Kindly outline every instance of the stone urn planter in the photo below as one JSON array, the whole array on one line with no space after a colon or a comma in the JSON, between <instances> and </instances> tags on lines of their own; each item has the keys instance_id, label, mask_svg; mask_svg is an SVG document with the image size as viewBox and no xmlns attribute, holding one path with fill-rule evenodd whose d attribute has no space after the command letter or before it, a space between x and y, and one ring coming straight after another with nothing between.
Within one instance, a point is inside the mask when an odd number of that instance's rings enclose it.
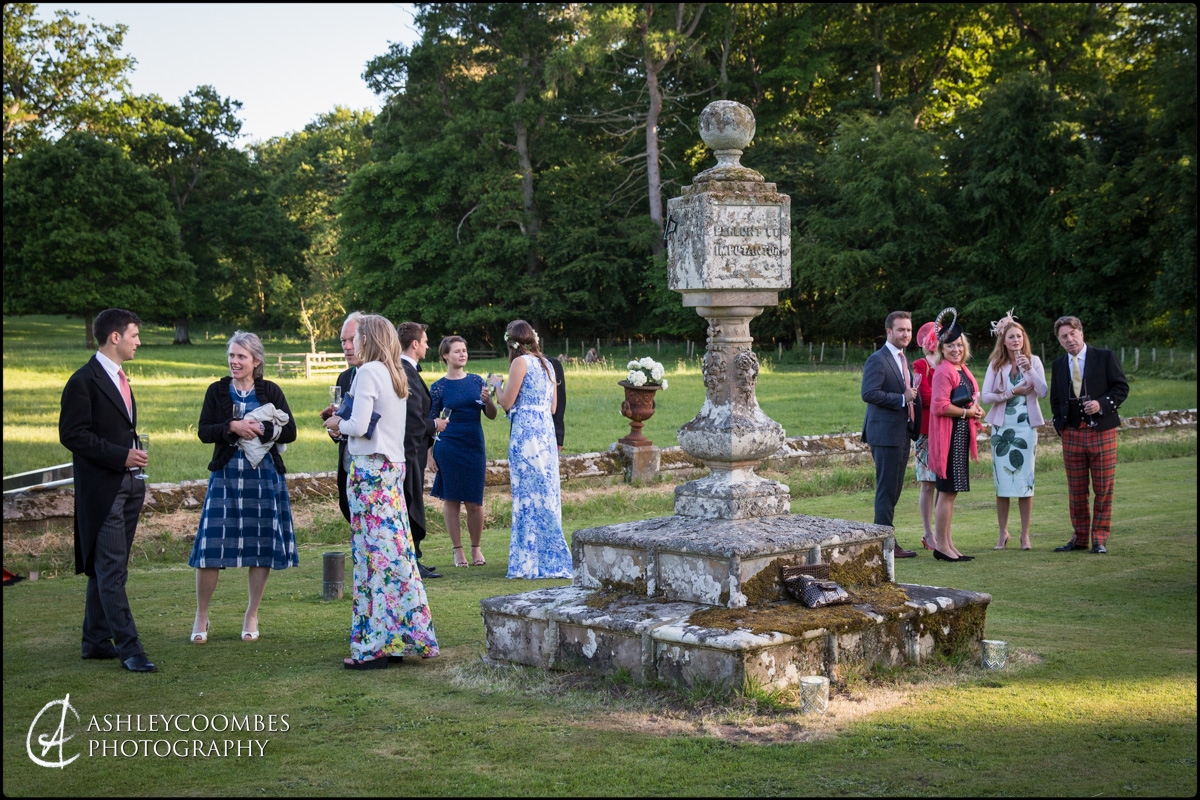
<instances>
[{"instance_id":1,"label":"stone urn planter","mask_svg":"<svg viewBox=\"0 0 1200 800\"><path fill-rule=\"evenodd\" d=\"M651 385L635 386L626 380L618 382L625 389L625 399L621 407L621 414L630 420L630 434L618 440L618 443L636 447L649 447L654 444L642 434L643 423L654 415L655 407L654 394L661 389L661 385Z\"/></svg>"}]
</instances>

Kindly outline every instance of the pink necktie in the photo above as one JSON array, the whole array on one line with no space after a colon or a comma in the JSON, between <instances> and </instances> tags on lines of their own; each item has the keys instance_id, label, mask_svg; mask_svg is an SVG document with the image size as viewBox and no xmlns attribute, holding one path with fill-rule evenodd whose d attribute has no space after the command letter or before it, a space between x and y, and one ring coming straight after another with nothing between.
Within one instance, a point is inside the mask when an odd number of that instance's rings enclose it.
<instances>
[{"instance_id":1,"label":"pink necktie","mask_svg":"<svg viewBox=\"0 0 1200 800\"><path fill-rule=\"evenodd\" d=\"M119 381L119 389L125 403L129 417L132 419L132 397L130 387L123 369L119 369L118 373Z\"/></svg>"}]
</instances>

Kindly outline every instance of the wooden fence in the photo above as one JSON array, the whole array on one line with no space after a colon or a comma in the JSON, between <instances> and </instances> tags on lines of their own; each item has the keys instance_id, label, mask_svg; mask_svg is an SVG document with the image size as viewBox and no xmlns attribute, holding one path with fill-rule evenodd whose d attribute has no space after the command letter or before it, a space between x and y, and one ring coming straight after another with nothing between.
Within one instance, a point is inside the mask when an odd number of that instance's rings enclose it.
<instances>
[{"instance_id":1,"label":"wooden fence","mask_svg":"<svg viewBox=\"0 0 1200 800\"><path fill-rule=\"evenodd\" d=\"M346 367L345 357L342 352L334 353L318 352L320 353L277 353L276 358L277 373L278 377L284 377L303 374L306 379L310 379L315 375L340 374Z\"/></svg>"}]
</instances>

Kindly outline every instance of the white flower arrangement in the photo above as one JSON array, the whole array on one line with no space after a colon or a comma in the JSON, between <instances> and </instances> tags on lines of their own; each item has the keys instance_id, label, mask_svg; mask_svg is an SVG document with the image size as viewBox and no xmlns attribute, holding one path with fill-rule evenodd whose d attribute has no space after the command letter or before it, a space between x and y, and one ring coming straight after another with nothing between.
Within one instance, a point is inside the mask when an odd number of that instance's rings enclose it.
<instances>
[{"instance_id":1,"label":"white flower arrangement","mask_svg":"<svg viewBox=\"0 0 1200 800\"><path fill-rule=\"evenodd\" d=\"M668 382L664 379L665 369L662 364L648 357L644 357L639 360L632 360L628 362L627 368L629 372L626 381L633 386L640 387L648 384L659 386L664 390L668 388Z\"/></svg>"}]
</instances>

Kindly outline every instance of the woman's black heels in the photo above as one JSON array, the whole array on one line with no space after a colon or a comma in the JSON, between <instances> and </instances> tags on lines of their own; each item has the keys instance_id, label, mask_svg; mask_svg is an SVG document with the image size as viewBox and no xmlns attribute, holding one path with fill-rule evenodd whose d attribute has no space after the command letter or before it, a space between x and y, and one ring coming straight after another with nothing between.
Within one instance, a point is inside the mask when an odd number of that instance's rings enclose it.
<instances>
[{"instance_id":1,"label":"woman's black heels","mask_svg":"<svg viewBox=\"0 0 1200 800\"><path fill-rule=\"evenodd\" d=\"M940 551L935 549L934 552L934 556L935 560L939 560L952 562L956 562L963 561L964 559L948 556L944 554Z\"/></svg>"}]
</instances>

